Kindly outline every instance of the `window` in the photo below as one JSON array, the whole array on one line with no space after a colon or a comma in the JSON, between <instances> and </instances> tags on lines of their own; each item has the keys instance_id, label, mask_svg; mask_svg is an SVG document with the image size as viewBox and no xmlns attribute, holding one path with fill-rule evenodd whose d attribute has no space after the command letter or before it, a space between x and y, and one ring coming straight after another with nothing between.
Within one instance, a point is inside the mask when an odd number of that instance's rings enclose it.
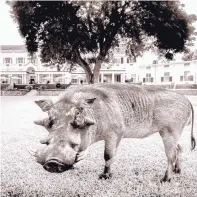
<instances>
[{"instance_id":1,"label":"window","mask_svg":"<svg viewBox=\"0 0 197 197\"><path fill-rule=\"evenodd\" d=\"M1 74L0 77L1 77L0 80L1 83L9 83L9 75L7 74Z\"/></svg>"},{"instance_id":2,"label":"window","mask_svg":"<svg viewBox=\"0 0 197 197\"><path fill-rule=\"evenodd\" d=\"M12 78L13 76L12 81L12 82L16 84L22 84L22 74L12 74Z\"/></svg>"},{"instance_id":3,"label":"window","mask_svg":"<svg viewBox=\"0 0 197 197\"><path fill-rule=\"evenodd\" d=\"M164 65L164 68L168 68L170 66L168 65Z\"/></svg>"},{"instance_id":4,"label":"window","mask_svg":"<svg viewBox=\"0 0 197 197\"><path fill-rule=\"evenodd\" d=\"M170 75L170 73L169 72L165 72L164 75L164 77L169 77Z\"/></svg>"},{"instance_id":5,"label":"window","mask_svg":"<svg viewBox=\"0 0 197 197\"><path fill-rule=\"evenodd\" d=\"M147 66L146 69L149 70L151 69L151 66Z\"/></svg>"},{"instance_id":6,"label":"window","mask_svg":"<svg viewBox=\"0 0 197 197\"><path fill-rule=\"evenodd\" d=\"M158 61L157 60L153 60L153 64L158 64Z\"/></svg>"},{"instance_id":7,"label":"window","mask_svg":"<svg viewBox=\"0 0 197 197\"><path fill-rule=\"evenodd\" d=\"M125 63L124 62L124 60L122 56L121 58L121 64Z\"/></svg>"},{"instance_id":8,"label":"window","mask_svg":"<svg viewBox=\"0 0 197 197\"><path fill-rule=\"evenodd\" d=\"M190 75L190 71L184 71L184 75L182 76L180 76L180 81L193 81L193 75Z\"/></svg>"},{"instance_id":9,"label":"window","mask_svg":"<svg viewBox=\"0 0 197 197\"><path fill-rule=\"evenodd\" d=\"M193 81L193 75L189 75L191 76L188 76L188 81Z\"/></svg>"},{"instance_id":10,"label":"window","mask_svg":"<svg viewBox=\"0 0 197 197\"><path fill-rule=\"evenodd\" d=\"M146 73L146 78L143 78L143 83L149 82L153 83L151 82L154 82L154 78L150 76L152 75L149 73L147 75Z\"/></svg>"},{"instance_id":11,"label":"window","mask_svg":"<svg viewBox=\"0 0 197 197\"><path fill-rule=\"evenodd\" d=\"M36 58L33 58L31 61L31 63L36 64Z\"/></svg>"},{"instance_id":12,"label":"window","mask_svg":"<svg viewBox=\"0 0 197 197\"><path fill-rule=\"evenodd\" d=\"M77 84L78 80L75 78L73 78L72 81L72 83Z\"/></svg>"},{"instance_id":13,"label":"window","mask_svg":"<svg viewBox=\"0 0 197 197\"><path fill-rule=\"evenodd\" d=\"M131 74L131 80L130 81L134 83L136 83L136 74Z\"/></svg>"},{"instance_id":14,"label":"window","mask_svg":"<svg viewBox=\"0 0 197 197\"><path fill-rule=\"evenodd\" d=\"M28 60L28 62L31 62L32 64L36 64L36 57L29 57Z\"/></svg>"},{"instance_id":15,"label":"window","mask_svg":"<svg viewBox=\"0 0 197 197\"><path fill-rule=\"evenodd\" d=\"M164 72L164 77L161 77L161 82L172 82L172 76L170 76L170 72Z\"/></svg>"},{"instance_id":16,"label":"window","mask_svg":"<svg viewBox=\"0 0 197 197\"><path fill-rule=\"evenodd\" d=\"M121 75L115 75L115 81L117 82L121 82Z\"/></svg>"},{"instance_id":17,"label":"window","mask_svg":"<svg viewBox=\"0 0 197 197\"><path fill-rule=\"evenodd\" d=\"M130 63L130 59L128 57L127 59L127 63Z\"/></svg>"},{"instance_id":18,"label":"window","mask_svg":"<svg viewBox=\"0 0 197 197\"><path fill-rule=\"evenodd\" d=\"M12 58L4 58L4 63L7 64L11 64L12 62Z\"/></svg>"},{"instance_id":19,"label":"window","mask_svg":"<svg viewBox=\"0 0 197 197\"><path fill-rule=\"evenodd\" d=\"M146 74L146 78L152 77L151 76L151 74Z\"/></svg>"},{"instance_id":20,"label":"window","mask_svg":"<svg viewBox=\"0 0 197 197\"><path fill-rule=\"evenodd\" d=\"M185 76L189 75L190 71L184 71L184 76Z\"/></svg>"},{"instance_id":21,"label":"window","mask_svg":"<svg viewBox=\"0 0 197 197\"><path fill-rule=\"evenodd\" d=\"M189 63L185 63L184 66L189 66L191 64Z\"/></svg>"},{"instance_id":22,"label":"window","mask_svg":"<svg viewBox=\"0 0 197 197\"><path fill-rule=\"evenodd\" d=\"M120 58L114 58L114 63L118 64L119 62L120 64Z\"/></svg>"},{"instance_id":23,"label":"window","mask_svg":"<svg viewBox=\"0 0 197 197\"><path fill-rule=\"evenodd\" d=\"M17 63L19 64L23 64L23 62L24 58L20 57L18 58L17 59Z\"/></svg>"}]
</instances>

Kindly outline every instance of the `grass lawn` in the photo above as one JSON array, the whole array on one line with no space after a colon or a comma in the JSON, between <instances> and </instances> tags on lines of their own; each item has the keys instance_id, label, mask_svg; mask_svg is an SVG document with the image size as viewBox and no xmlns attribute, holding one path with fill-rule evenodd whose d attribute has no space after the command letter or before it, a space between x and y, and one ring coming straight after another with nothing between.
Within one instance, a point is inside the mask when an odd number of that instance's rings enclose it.
<instances>
[{"instance_id":1,"label":"grass lawn","mask_svg":"<svg viewBox=\"0 0 197 197\"><path fill-rule=\"evenodd\" d=\"M103 152L105 143L101 142L95 144L90 147L89 152L86 159L74 169L60 174L55 174L45 171L40 164L36 163L26 150L26 146L36 147L41 146L38 140L48 134L46 131L32 122L45 114L34 104L33 100L38 100L40 97L2 97L1 100L1 190L1 197L17 196L31 197L29 196L48 197L54 196L57 197L65 196L63 197L84 197L88 196L101 197L115 197L119 196L124 197L164 197L197 197L197 148L191 152L190 149L190 126L186 127L181 138L180 142L184 150L183 154L182 175L176 175L174 173L171 183L160 184L160 180L163 176L167 166L167 162L162 141L160 135L156 134L144 139L125 139L121 141L115 162L112 167L113 174L113 178L109 180L99 180L98 177L102 171L104 166ZM195 113L195 118L194 133L197 140L197 97L188 97L194 105Z\"/></svg>"}]
</instances>

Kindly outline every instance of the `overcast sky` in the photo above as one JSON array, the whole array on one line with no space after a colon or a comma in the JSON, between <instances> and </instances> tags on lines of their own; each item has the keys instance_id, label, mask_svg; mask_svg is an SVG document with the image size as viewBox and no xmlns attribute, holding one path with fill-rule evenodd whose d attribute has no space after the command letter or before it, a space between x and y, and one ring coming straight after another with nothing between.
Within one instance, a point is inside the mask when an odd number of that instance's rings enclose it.
<instances>
[{"instance_id":1,"label":"overcast sky","mask_svg":"<svg viewBox=\"0 0 197 197\"><path fill-rule=\"evenodd\" d=\"M9 10L9 6L5 4L5 0L0 0L0 45L6 45L19 44L23 44L23 39L21 38L17 28L17 25L12 21L14 20L10 17ZM182 0L182 1L185 5L185 9L187 13L192 14L196 14L197 16L197 0ZM197 40L196 43L195 47L197 48ZM197 30L197 22L195 25ZM148 55L147 58L150 59L149 56L149 54L146 55Z\"/></svg>"}]
</instances>

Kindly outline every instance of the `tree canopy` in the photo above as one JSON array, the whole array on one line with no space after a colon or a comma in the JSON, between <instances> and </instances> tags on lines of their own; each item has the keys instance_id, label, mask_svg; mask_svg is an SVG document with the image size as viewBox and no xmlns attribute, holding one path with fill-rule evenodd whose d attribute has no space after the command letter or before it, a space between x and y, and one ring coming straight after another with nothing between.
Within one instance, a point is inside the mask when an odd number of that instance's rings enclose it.
<instances>
[{"instance_id":1,"label":"tree canopy","mask_svg":"<svg viewBox=\"0 0 197 197\"><path fill-rule=\"evenodd\" d=\"M14 1L10 2L12 16L18 24L20 33L25 39L28 52L32 54L40 50L41 58L43 62L56 64L71 63L81 66L85 72L89 83L94 83L98 82L99 74L102 62L106 60L111 50L122 42L125 37L125 45L127 53L135 59L148 47L157 48L158 52L164 54L168 59L172 59L174 53L182 52L187 49L187 46L192 45L193 39L193 35L195 30L191 23L197 20L195 15L188 15L184 12L183 7L180 2L174 1L46 1ZM152 40L151 45L147 46L147 40Z\"/></svg>"},{"instance_id":2,"label":"tree canopy","mask_svg":"<svg viewBox=\"0 0 197 197\"><path fill-rule=\"evenodd\" d=\"M190 51L184 54L182 58L184 61L188 61L197 60L197 48L196 50Z\"/></svg>"}]
</instances>

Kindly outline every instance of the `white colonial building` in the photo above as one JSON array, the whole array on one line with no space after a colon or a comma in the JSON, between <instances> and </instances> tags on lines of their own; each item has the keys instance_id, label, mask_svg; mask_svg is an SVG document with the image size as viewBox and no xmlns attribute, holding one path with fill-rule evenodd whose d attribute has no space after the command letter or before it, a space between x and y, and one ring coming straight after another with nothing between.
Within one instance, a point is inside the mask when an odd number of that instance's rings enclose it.
<instances>
[{"instance_id":1,"label":"white colonial building","mask_svg":"<svg viewBox=\"0 0 197 197\"><path fill-rule=\"evenodd\" d=\"M141 82L145 84L160 84L158 85L167 84L173 84L171 83L178 84L196 84L197 82L197 60L192 60L194 61L183 61L177 62L179 61L174 62L162 63L159 64L156 62L153 64L139 65L139 69L138 76L139 82Z\"/></svg>"},{"instance_id":2,"label":"white colonial building","mask_svg":"<svg viewBox=\"0 0 197 197\"><path fill-rule=\"evenodd\" d=\"M131 62L129 58L125 55L124 46L119 46L114 52L113 59L111 63L103 63L101 69L99 78L100 82L119 83L125 83L125 80L135 83L150 84L154 85L155 84L173 84L171 83L180 84L193 84L197 83L197 60L191 61L160 63L156 61L152 64L140 64ZM81 79L86 84L86 76L82 68L78 67L75 71L69 72L64 70L58 71L56 67L50 65L47 67L42 64L38 55L32 58L28 56L28 54L24 45L2 45L0 48L0 62L1 76L0 81L5 83L28 84L31 82L34 82L44 84L48 81L51 83L59 82L63 84L73 83L80 84Z\"/></svg>"},{"instance_id":3,"label":"white colonial building","mask_svg":"<svg viewBox=\"0 0 197 197\"><path fill-rule=\"evenodd\" d=\"M44 83L48 81L51 83L55 83L58 82L67 84L71 82L74 83L80 83L81 79L86 84L86 77L83 69L79 68L71 73L62 69L61 71L57 71L57 68L53 66L49 66L47 67L43 64L42 64L38 55L32 58L28 54L24 45L2 45L0 49L0 60L1 78L1 82L10 83L10 82L18 84L29 84L29 82ZM126 71L122 61L121 65L123 66L118 65L112 66L108 64L103 64L101 69L100 76L100 82L110 82L114 83L116 82L125 83L125 77Z\"/></svg>"}]
</instances>

